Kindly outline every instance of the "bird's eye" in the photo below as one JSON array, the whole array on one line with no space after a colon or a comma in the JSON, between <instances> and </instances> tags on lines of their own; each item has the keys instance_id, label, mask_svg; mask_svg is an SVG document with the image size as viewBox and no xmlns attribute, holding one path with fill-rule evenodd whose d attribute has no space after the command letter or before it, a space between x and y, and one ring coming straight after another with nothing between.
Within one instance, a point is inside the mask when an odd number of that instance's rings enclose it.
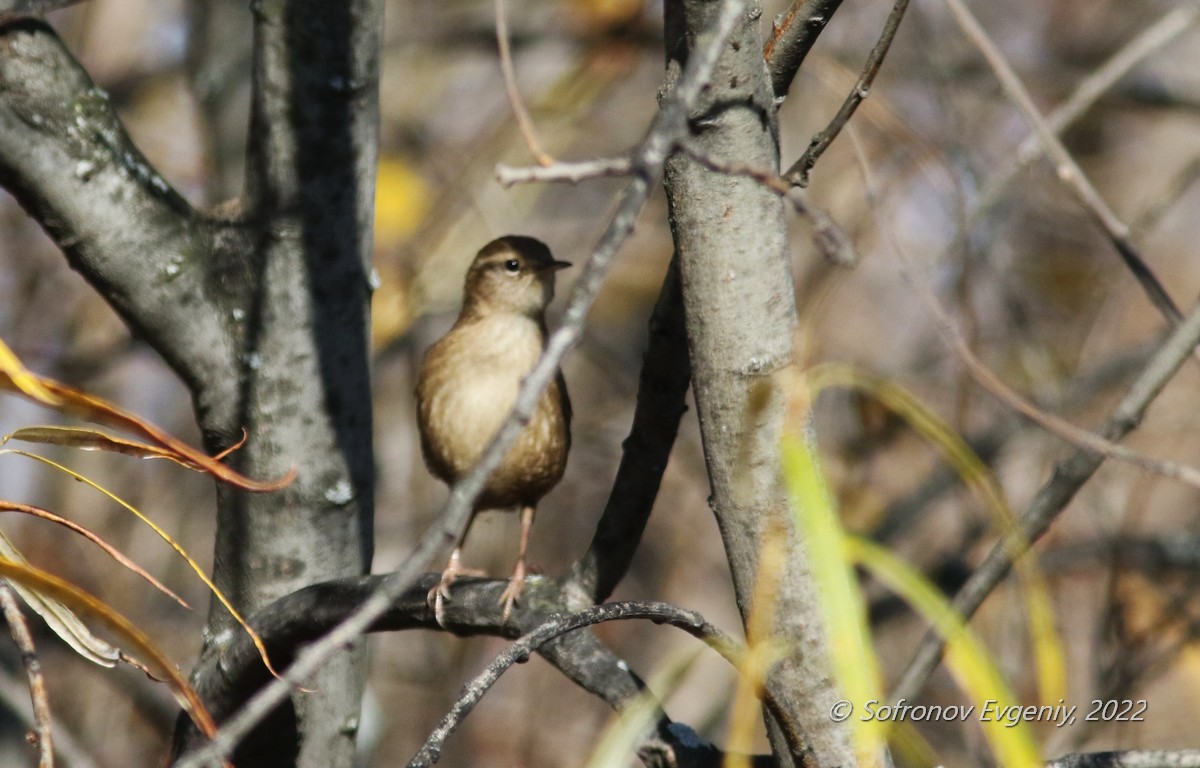
<instances>
[{"instance_id":1,"label":"bird's eye","mask_svg":"<svg viewBox=\"0 0 1200 768\"><path fill-rule=\"evenodd\" d=\"M509 259L504 262L504 267L507 272L511 274L516 274L520 268L520 264L518 260L514 259Z\"/></svg>"}]
</instances>

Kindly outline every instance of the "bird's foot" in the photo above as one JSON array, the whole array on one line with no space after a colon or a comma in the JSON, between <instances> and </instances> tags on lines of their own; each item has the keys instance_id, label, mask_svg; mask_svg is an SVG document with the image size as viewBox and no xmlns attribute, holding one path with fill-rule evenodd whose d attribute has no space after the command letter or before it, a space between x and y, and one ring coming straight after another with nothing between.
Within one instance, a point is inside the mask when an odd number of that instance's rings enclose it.
<instances>
[{"instance_id":1,"label":"bird's foot","mask_svg":"<svg viewBox=\"0 0 1200 768\"><path fill-rule=\"evenodd\" d=\"M499 602L503 606L502 621L507 622L511 614L512 609L524 591L526 574L526 566L523 558L518 560L508 584L501 596Z\"/></svg>"},{"instance_id":2,"label":"bird's foot","mask_svg":"<svg viewBox=\"0 0 1200 768\"><path fill-rule=\"evenodd\" d=\"M476 576L481 577L485 575L483 571L476 569L469 569L461 567L457 549L442 574L439 583L428 593L427 602L434 610L435 620L440 627L447 628L445 620L445 604L451 601L450 588L460 576Z\"/></svg>"}]
</instances>

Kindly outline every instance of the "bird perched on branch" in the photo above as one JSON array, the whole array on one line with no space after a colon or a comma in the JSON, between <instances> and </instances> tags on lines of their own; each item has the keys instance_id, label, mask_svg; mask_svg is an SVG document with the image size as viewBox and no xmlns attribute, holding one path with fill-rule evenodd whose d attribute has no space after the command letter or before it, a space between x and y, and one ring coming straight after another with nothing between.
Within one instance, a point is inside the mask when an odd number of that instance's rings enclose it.
<instances>
[{"instance_id":1,"label":"bird perched on branch","mask_svg":"<svg viewBox=\"0 0 1200 768\"><path fill-rule=\"evenodd\" d=\"M474 466L511 411L521 383L540 357L546 342L545 310L553 297L556 272L571 265L554 259L546 245L531 237L505 236L488 243L476 255L466 274L463 307L452 329L427 351L417 384L418 422L423 454L432 473L448 484L454 484ZM517 561L501 601L505 621L524 589L527 545L537 503L562 478L569 450L571 409L561 370L539 398L534 413L489 479L472 512L496 509L521 509L521 532ZM460 562L464 534L455 547L438 585L430 594L438 621L443 624L444 602L449 599L449 589L458 576L467 573Z\"/></svg>"}]
</instances>

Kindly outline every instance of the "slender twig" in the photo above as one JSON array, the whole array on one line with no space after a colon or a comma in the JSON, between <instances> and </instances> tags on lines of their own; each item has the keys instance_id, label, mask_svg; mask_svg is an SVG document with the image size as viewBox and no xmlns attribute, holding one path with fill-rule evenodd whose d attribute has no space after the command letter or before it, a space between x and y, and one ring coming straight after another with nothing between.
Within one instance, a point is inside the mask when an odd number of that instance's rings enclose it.
<instances>
[{"instance_id":1,"label":"slender twig","mask_svg":"<svg viewBox=\"0 0 1200 768\"><path fill-rule=\"evenodd\" d=\"M555 160L542 149L534 128L532 120L523 102L517 85L515 70L512 58L505 5L505 0L494 0L496 35L500 61L507 97L521 133L531 153L538 164L542 166L551 166Z\"/></svg>"},{"instance_id":2,"label":"slender twig","mask_svg":"<svg viewBox=\"0 0 1200 768\"><path fill-rule=\"evenodd\" d=\"M932 309L937 316L939 326L961 360L977 383L1004 404L1045 430L1077 448L1130 464L1196 488L1200 488L1200 469L1175 462L1156 459L1126 448L1089 431L1078 427L1034 405L1012 389L978 358L964 338L953 329L952 321L942 308L935 303Z\"/></svg>"},{"instance_id":3,"label":"slender twig","mask_svg":"<svg viewBox=\"0 0 1200 768\"><path fill-rule=\"evenodd\" d=\"M426 534L401 567L388 577L363 605L329 633L302 652L283 675L262 688L237 714L225 722L212 742L184 757L177 765L186 768L217 764L231 753L242 738L325 661L356 640L413 583L436 552L457 540L468 521L475 498L482 492L484 484L530 418L542 390L551 382L566 351L579 340L587 313L595 299L614 256L633 228L637 215L651 192L651 179L659 173L672 148L687 132L687 119L745 7L744 0L723 0L710 34L689 61L677 87L663 103L633 160L638 172L619 198L618 207L576 282L559 328L550 337L541 358L524 380L513 409L475 467L451 489L450 498L441 512L441 523Z\"/></svg>"},{"instance_id":4,"label":"slender twig","mask_svg":"<svg viewBox=\"0 0 1200 768\"><path fill-rule=\"evenodd\" d=\"M577 629L608 621L635 619L648 619L681 629L703 641L732 663L737 664L745 653L740 646L698 614L666 603L652 602L619 602L596 606L565 616L552 616L536 629L516 641L471 682L464 687L462 694L409 763L409 768L427 768L439 759L443 743L504 672L514 664L526 661L537 648L555 638Z\"/></svg>"},{"instance_id":5,"label":"slender twig","mask_svg":"<svg viewBox=\"0 0 1200 768\"><path fill-rule=\"evenodd\" d=\"M1137 216L1131 227L1135 232L1144 232L1153 227L1178 200L1188 188L1200 178L1200 157L1195 157L1179 170L1166 186L1166 190L1161 198Z\"/></svg>"},{"instance_id":6,"label":"slender twig","mask_svg":"<svg viewBox=\"0 0 1200 768\"><path fill-rule=\"evenodd\" d=\"M54 768L54 752L51 722L52 718L43 674L30 630L11 586L6 582L0 582L0 608L9 626L11 635L18 649L29 680L29 689L33 710L35 735L39 758L38 768Z\"/></svg>"},{"instance_id":7,"label":"slender twig","mask_svg":"<svg viewBox=\"0 0 1200 768\"><path fill-rule=\"evenodd\" d=\"M857 82L828 126L812 138L809 146L800 158L782 175L791 182L800 186L807 186L809 171L838 135L862 102L869 94L872 84L880 69L909 4L909 0L896 0L879 39L871 51Z\"/></svg>"},{"instance_id":8,"label":"slender twig","mask_svg":"<svg viewBox=\"0 0 1200 768\"><path fill-rule=\"evenodd\" d=\"M1030 548L1062 511L1080 488L1103 463L1104 455L1083 447L1056 465L1051 478L1038 492L1016 528L997 543L954 598L953 607L964 617L971 617L986 597L1006 576L1015 558ZM1135 428L1152 402L1200 341L1200 305L1185 321L1174 329L1100 429L1098 435L1108 442L1119 440ZM925 637L893 693L895 698L914 698L940 661L943 643L938 635L930 633Z\"/></svg>"},{"instance_id":9,"label":"slender twig","mask_svg":"<svg viewBox=\"0 0 1200 768\"><path fill-rule=\"evenodd\" d=\"M1139 751L1136 750L1071 754L1048 762L1045 768L1200 768L1200 750L1157 751L1153 750Z\"/></svg>"},{"instance_id":10,"label":"slender twig","mask_svg":"<svg viewBox=\"0 0 1200 768\"><path fill-rule=\"evenodd\" d=\"M1108 91L1135 66L1167 45L1200 21L1200 3L1190 2L1171 10L1138 34L1079 83L1068 97L1045 118L1046 124L1055 135L1059 135L1078 120L1102 95ZM1026 137L1017 148L1015 161L1006 165L1004 171L985 185L974 210L967 216L965 230L999 200L1002 193L1022 171L1042 155L1043 144L1039 136L1035 133Z\"/></svg>"},{"instance_id":11,"label":"slender twig","mask_svg":"<svg viewBox=\"0 0 1200 768\"><path fill-rule=\"evenodd\" d=\"M496 168L496 179L503 187L510 187L516 184L535 182L562 182L574 184L593 178L627 176L634 172L634 165L630 157L615 157L581 161L557 161L545 166L523 167L514 167L499 163Z\"/></svg>"},{"instance_id":12,"label":"slender twig","mask_svg":"<svg viewBox=\"0 0 1200 768\"><path fill-rule=\"evenodd\" d=\"M1036 134L1047 156L1054 164L1057 176L1075 195L1079 202L1102 229L1151 302L1171 325L1177 324L1182 318L1182 314L1160 281L1131 242L1129 229L1113 211L1089 180L1038 110L1029 93L1004 56L962 0L944 0L963 32L975 45L987 61L1008 97L1019 109Z\"/></svg>"}]
</instances>

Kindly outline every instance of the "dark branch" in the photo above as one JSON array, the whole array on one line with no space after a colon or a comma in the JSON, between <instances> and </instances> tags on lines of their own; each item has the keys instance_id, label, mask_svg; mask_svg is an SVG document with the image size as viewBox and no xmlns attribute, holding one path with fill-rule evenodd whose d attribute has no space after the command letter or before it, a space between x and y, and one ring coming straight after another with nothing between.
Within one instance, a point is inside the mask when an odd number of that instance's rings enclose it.
<instances>
[{"instance_id":1,"label":"dark branch","mask_svg":"<svg viewBox=\"0 0 1200 768\"><path fill-rule=\"evenodd\" d=\"M233 402L232 377L236 358L229 311L236 305L220 292L238 284L233 255L244 251L240 230L201 218L148 163L130 141L105 93L95 86L48 25L26 19L0 28L0 181L60 245L72 265L105 297L141 337L153 346L192 388L201 411ZM232 275L220 276L225 263Z\"/></svg>"},{"instance_id":2,"label":"dark branch","mask_svg":"<svg viewBox=\"0 0 1200 768\"><path fill-rule=\"evenodd\" d=\"M842 0L794 0L790 7L773 25L773 34L764 47L764 54L769 70L773 92L777 100L785 97L796 74L813 45L840 5Z\"/></svg>"},{"instance_id":3,"label":"dark branch","mask_svg":"<svg viewBox=\"0 0 1200 768\"><path fill-rule=\"evenodd\" d=\"M251 624L263 639L275 664L289 664L298 649L328 632L366 600L386 577L368 576L315 584L278 600L252 617ZM499 597L506 586L505 580L463 578L453 586L453 599L446 604L446 624L455 634L503 636L534 631L563 609L564 598L554 581L532 576L521 605L506 624L502 619ZM590 632L571 632L559 638L553 649L542 644L541 653L577 684L619 710L645 691L639 678ZM271 678L248 635L239 632L225 647L222 655L206 655L195 671L197 689L218 722L237 709ZM441 629L427 603L427 592L439 582L440 574L425 574L368 629L373 633L411 629ZM694 735L685 740L686 728L663 717L646 744L647 750L668 749L678 766L720 765L721 753ZM195 744L200 737L184 718L177 725L175 748L177 752ZM679 612L690 621L683 628L710 640L721 636L708 633L702 620L688 612ZM756 757L756 765L770 764ZM734 648L727 639L723 648Z\"/></svg>"},{"instance_id":4,"label":"dark branch","mask_svg":"<svg viewBox=\"0 0 1200 768\"><path fill-rule=\"evenodd\" d=\"M1138 751L1081 753L1069 755L1048 762L1045 768L1200 768L1200 750L1156 751Z\"/></svg>"},{"instance_id":5,"label":"dark branch","mask_svg":"<svg viewBox=\"0 0 1200 768\"><path fill-rule=\"evenodd\" d=\"M564 579L564 592L584 604L600 603L607 599L626 572L654 504L683 413L687 409L684 401L690 380L690 368L677 261L672 259L650 321L649 340L642 367L636 406L630 434L623 444L623 454L609 499L588 550Z\"/></svg>"}]
</instances>

